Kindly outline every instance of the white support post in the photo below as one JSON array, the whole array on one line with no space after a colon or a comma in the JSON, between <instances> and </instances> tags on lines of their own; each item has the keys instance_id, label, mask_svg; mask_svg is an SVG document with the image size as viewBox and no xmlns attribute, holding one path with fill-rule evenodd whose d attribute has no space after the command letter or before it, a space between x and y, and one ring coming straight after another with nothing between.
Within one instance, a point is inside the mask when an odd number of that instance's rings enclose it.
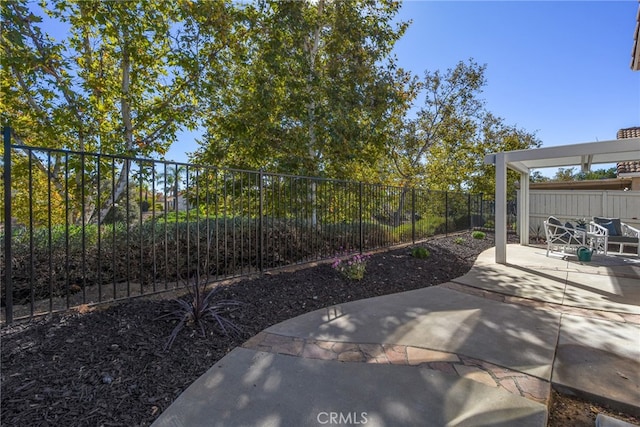
<instances>
[{"instance_id":1,"label":"white support post","mask_svg":"<svg viewBox=\"0 0 640 427\"><path fill-rule=\"evenodd\" d=\"M495 262L499 264L506 264L506 231L507 225L506 208L507 172L505 155L504 151L496 154L495 161L496 174L495 203Z\"/></svg>"},{"instance_id":2,"label":"white support post","mask_svg":"<svg viewBox=\"0 0 640 427\"><path fill-rule=\"evenodd\" d=\"M530 227L529 223L530 215L530 204L529 181L529 172L521 172L520 179L520 200L518 214L518 222L520 229L520 245L529 246L529 231Z\"/></svg>"}]
</instances>

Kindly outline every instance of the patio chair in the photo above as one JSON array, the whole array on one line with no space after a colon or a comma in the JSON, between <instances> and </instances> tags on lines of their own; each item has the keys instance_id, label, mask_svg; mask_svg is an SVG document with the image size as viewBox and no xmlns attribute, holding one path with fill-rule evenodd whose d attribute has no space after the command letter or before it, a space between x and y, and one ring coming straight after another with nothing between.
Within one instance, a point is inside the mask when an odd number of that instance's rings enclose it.
<instances>
[{"instance_id":1,"label":"patio chair","mask_svg":"<svg viewBox=\"0 0 640 427\"><path fill-rule=\"evenodd\" d=\"M624 254L625 247L636 247L638 256L640 256L640 230L622 222L619 218L613 218L593 217L593 221L590 222L589 229L590 236L600 236L601 244L604 250L604 254L607 255L609 245L618 245L618 254Z\"/></svg>"},{"instance_id":2,"label":"patio chair","mask_svg":"<svg viewBox=\"0 0 640 427\"><path fill-rule=\"evenodd\" d=\"M568 250L576 251L580 246L586 246L586 233L583 231L577 230L569 223L564 224L559 220L551 215L547 221L543 221L547 242L547 258L550 252L556 250L564 253Z\"/></svg>"}]
</instances>

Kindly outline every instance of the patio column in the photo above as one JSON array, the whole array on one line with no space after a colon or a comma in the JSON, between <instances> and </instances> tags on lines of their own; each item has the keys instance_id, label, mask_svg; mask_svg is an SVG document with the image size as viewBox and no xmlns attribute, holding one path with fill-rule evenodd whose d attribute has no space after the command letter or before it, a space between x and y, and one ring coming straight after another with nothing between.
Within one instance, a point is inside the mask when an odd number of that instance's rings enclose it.
<instances>
[{"instance_id":1,"label":"patio column","mask_svg":"<svg viewBox=\"0 0 640 427\"><path fill-rule=\"evenodd\" d=\"M527 172L521 172L520 177L520 197L521 199L519 204L518 219L517 219L519 228L520 240L520 244L527 246L529 243L529 231L530 227L529 223L530 215L530 205L529 182L530 175L528 170Z\"/></svg>"},{"instance_id":2,"label":"patio column","mask_svg":"<svg viewBox=\"0 0 640 427\"><path fill-rule=\"evenodd\" d=\"M495 262L501 264L506 264L506 230L507 226L506 209L507 172L506 161L504 152L496 153L495 160L496 175L495 176L496 185L495 190Z\"/></svg>"}]
</instances>

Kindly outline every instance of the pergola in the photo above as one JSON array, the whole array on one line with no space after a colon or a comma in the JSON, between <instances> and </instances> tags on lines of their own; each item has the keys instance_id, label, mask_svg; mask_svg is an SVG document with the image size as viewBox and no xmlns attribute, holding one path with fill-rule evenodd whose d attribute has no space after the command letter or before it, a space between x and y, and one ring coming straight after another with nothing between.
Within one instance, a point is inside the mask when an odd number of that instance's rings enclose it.
<instances>
[{"instance_id":1,"label":"pergola","mask_svg":"<svg viewBox=\"0 0 640 427\"><path fill-rule=\"evenodd\" d=\"M507 263L507 168L520 172L520 192L521 202L517 213L520 232L520 244L529 245L529 178L531 169L540 168L574 166L579 165L583 171L589 170L591 165L640 160L640 138L628 138L617 140L583 143L578 144L501 152L487 155L484 160L485 164L494 164L496 177L495 200L495 262L502 264Z\"/></svg>"}]
</instances>

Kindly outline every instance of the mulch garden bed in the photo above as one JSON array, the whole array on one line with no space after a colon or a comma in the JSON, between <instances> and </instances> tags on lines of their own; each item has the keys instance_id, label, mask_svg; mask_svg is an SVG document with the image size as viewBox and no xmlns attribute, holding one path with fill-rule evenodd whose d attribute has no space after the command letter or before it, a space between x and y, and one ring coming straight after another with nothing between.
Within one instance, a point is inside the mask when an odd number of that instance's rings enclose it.
<instances>
[{"instance_id":1,"label":"mulch garden bed","mask_svg":"<svg viewBox=\"0 0 640 427\"><path fill-rule=\"evenodd\" d=\"M364 280L357 281L346 280L327 263L223 283L220 297L241 301L242 305L226 315L243 329L240 337L225 336L212 326L203 338L197 329L189 325L182 330L168 352L162 350L176 323L168 318L158 318L178 308L175 301L164 298L138 299L127 302L53 315L3 327L1 331L1 425L22 426L149 426L190 384L235 347L269 326L304 313L334 304L440 284L462 275L468 271L480 252L494 245L491 233L483 240L473 239L469 233L432 239L422 244L432 255L425 259L413 258L408 247L375 253L369 260ZM592 425L596 415L592 404L560 396L573 404L554 405L550 415L551 425Z\"/></svg>"}]
</instances>

